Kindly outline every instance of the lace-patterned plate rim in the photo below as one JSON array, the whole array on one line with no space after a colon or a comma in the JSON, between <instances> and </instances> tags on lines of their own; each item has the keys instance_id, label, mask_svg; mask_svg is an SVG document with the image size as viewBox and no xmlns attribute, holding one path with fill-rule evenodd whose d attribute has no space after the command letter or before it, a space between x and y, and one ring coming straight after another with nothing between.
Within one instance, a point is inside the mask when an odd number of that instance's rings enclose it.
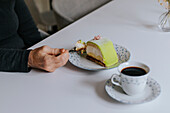
<instances>
[{"instance_id":1,"label":"lace-patterned plate rim","mask_svg":"<svg viewBox=\"0 0 170 113\"><path fill-rule=\"evenodd\" d=\"M161 88L158 82L152 78L150 77L148 77L148 79L146 87L143 93L137 96L129 96L126 94L124 92L121 87L116 86L111 83L110 79L106 81L105 86L105 90L110 97L113 98L113 99L125 104L139 104L149 102L155 99L159 96L161 92Z\"/></svg>"},{"instance_id":2,"label":"lace-patterned plate rim","mask_svg":"<svg viewBox=\"0 0 170 113\"><path fill-rule=\"evenodd\" d=\"M70 62L70 63L79 68L87 70L96 71L110 69L114 68L118 66L122 63L127 62L130 58L130 52L124 47L117 44L113 44L118 56L118 63L115 64L111 66L107 67L103 67L87 59L83 56L81 56L78 54L76 53L78 52L69 52L70 56L69 60Z\"/></svg>"}]
</instances>

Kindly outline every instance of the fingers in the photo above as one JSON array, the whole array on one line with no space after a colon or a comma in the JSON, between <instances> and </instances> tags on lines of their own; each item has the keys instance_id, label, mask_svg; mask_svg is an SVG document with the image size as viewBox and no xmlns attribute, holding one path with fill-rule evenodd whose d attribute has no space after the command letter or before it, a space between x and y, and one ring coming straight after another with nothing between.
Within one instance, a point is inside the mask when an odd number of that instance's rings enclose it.
<instances>
[{"instance_id":1,"label":"fingers","mask_svg":"<svg viewBox=\"0 0 170 113\"><path fill-rule=\"evenodd\" d=\"M50 55L56 55L60 54L60 52L61 50L57 48L52 48L48 46L43 46L39 49L42 51L44 51L42 52Z\"/></svg>"},{"instance_id":2,"label":"fingers","mask_svg":"<svg viewBox=\"0 0 170 113\"><path fill-rule=\"evenodd\" d=\"M69 54L68 50L62 50L65 52L62 52L59 56L55 57L56 68L63 66L66 64L69 58Z\"/></svg>"},{"instance_id":3,"label":"fingers","mask_svg":"<svg viewBox=\"0 0 170 113\"><path fill-rule=\"evenodd\" d=\"M64 50L64 52L63 52L58 56L57 57L50 55L46 56L48 57L47 60L48 60L45 65L43 69L49 72L53 72L58 68L64 66L67 62L69 58L69 54L68 50Z\"/></svg>"},{"instance_id":4,"label":"fingers","mask_svg":"<svg viewBox=\"0 0 170 113\"><path fill-rule=\"evenodd\" d=\"M61 50L60 48L60 52L63 53L66 51L66 50L62 48Z\"/></svg>"},{"instance_id":5,"label":"fingers","mask_svg":"<svg viewBox=\"0 0 170 113\"><path fill-rule=\"evenodd\" d=\"M67 52L69 51L64 49L65 48L60 49L56 48L52 48L46 45L47 46L43 46L39 49L41 50L45 53L49 55L57 55L57 56L62 53Z\"/></svg>"}]
</instances>

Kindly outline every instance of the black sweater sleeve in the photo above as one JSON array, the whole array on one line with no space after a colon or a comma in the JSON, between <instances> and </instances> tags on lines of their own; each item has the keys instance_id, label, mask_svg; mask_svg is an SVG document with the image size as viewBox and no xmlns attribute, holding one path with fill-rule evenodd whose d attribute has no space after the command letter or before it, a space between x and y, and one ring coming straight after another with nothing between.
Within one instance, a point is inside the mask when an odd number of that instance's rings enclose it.
<instances>
[{"instance_id":1,"label":"black sweater sleeve","mask_svg":"<svg viewBox=\"0 0 170 113\"><path fill-rule=\"evenodd\" d=\"M28 58L30 51L30 50L13 49L8 49L0 48L0 71L16 72L29 72L30 70L30 68L28 68Z\"/></svg>"},{"instance_id":2,"label":"black sweater sleeve","mask_svg":"<svg viewBox=\"0 0 170 113\"><path fill-rule=\"evenodd\" d=\"M34 22L25 3L24 4L24 0L13 0L14 12L15 12L17 16L17 20L13 25L17 24L19 25L17 28L17 34L20 36L16 38L20 38L23 40L25 48L27 48L33 45L42 40L42 39ZM0 71L15 72L29 72L30 70L30 68L28 68L28 58L30 51L31 50L24 50L23 48L19 48L15 47L13 49L9 48L1 47L0 50ZM2 4L4 7L10 5L11 2L9 1L7 2L3 2L3 4ZM12 44L19 44L22 42L18 42L14 40L14 41ZM5 44L10 44L8 42L11 38L8 39L6 37L6 41L7 40ZM6 19L4 18L0 18L0 20ZM2 13L3 10L8 11L4 9L0 12ZM2 39L2 43L4 43L3 41ZM3 24L2 21L1 24ZM12 39L16 39L15 38L13 38ZM6 4L9 3L8 5ZM11 31L14 32L16 31ZM13 46L8 46L11 47ZM5 12L4 14L6 14ZM10 19L12 20L14 19ZM13 22L15 21L11 21ZM2 34L1 36L3 36ZM3 32L2 33L3 35Z\"/></svg>"},{"instance_id":3,"label":"black sweater sleeve","mask_svg":"<svg viewBox=\"0 0 170 113\"><path fill-rule=\"evenodd\" d=\"M16 0L15 7L15 11L17 15L19 20L19 24L18 33L19 34L21 38L23 38L25 44L27 48L33 45L42 40L42 39L35 24L27 7L24 1L25 0Z\"/></svg>"}]
</instances>

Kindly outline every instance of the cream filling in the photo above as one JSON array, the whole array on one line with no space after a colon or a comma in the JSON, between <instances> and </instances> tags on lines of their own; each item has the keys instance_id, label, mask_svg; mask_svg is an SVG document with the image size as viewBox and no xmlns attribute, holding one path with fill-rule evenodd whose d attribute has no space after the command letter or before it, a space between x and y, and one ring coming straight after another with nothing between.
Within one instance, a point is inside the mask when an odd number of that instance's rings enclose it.
<instances>
[{"instance_id":1,"label":"cream filling","mask_svg":"<svg viewBox=\"0 0 170 113\"><path fill-rule=\"evenodd\" d=\"M99 49L92 46L87 46L86 49L87 54L97 59L98 60L103 61L103 60L102 57L103 59L101 51Z\"/></svg>"},{"instance_id":2,"label":"cream filling","mask_svg":"<svg viewBox=\"0 0 170 113\"><path fill-rule=\"evenodd\" d=\"M75 45L77 50L82 49L80 48L85 48L85 45L81 43L76 43L76 45Z\"/></svg>"}]
</instances>

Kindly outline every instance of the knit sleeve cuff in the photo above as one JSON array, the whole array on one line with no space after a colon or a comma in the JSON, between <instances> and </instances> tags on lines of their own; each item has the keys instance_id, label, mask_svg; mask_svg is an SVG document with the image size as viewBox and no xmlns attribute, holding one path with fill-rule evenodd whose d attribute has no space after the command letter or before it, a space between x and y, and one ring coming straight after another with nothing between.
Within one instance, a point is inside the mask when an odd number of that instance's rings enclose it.
<instances>
[{"instance_id":1,"label":"knit sleeve cuff","mask_svg":"<svg viewBox=\"0 0 170 113\"><path fill-rule=\"evenodd\" d=\"M30 72L32 68L28 66L28 60L29 54L31 50L27 50L23 52L21 64L21 70L24 72Z\"/></svg>"}]
</instances>

